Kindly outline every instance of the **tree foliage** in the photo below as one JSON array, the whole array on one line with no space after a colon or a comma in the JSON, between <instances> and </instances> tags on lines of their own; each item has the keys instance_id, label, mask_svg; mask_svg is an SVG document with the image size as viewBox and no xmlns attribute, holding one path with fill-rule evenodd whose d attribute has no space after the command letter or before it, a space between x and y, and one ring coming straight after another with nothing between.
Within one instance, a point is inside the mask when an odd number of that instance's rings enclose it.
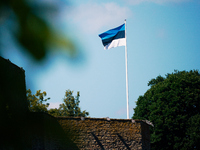
<instances>
[{"instance_id":1,"label":"tree foliage","mask_svg":"<svg viewBox=\"0 0 200 150\"><path fill-rule=\"evenodd\" d=\"M51 98L46 98L45 100L45 96L48 94L44 91L45 92L41 92L41 90L38 90L35 95L33 94L32 93L30 89L28 89L27 92L28 107L31 112L45 112L50 114L54 116L69 116L76 117L80 116L85 117L89 115L89 112L85 111L81 111L81 108L79 107L80 99L79 101L80 95L80 94L78 91L76 96L73 96L73 91L69 90L68 89L65 93L65 96L63 100L64 102L61 104L60 104L59 108L49 109L48 108L50 104L45 102Z\"/></svg>"},{"instance_id":2,"label":"tree foliage","mask_svg":"<svg viewBox=\"0 0 200 150\"><path fill-rule=\"evenodd\" d=\"M160 76L156 78L151 80L148 85L152 87L142 96L138 97L137 105L134 111L133 119L146 119L150 121L154 124L154 128L151 129L151 148L157 150L161 150L178 149L176 150L200 149L200 112L200 73L195 70L190 72L182 71L176 71L171 74L167 74L165 78Z\"/></svg>"},{"instance_id":3,"label":"tree foliage","mask_svg":"<svg viewBox=\"0 0 200 150\"><path fill-rule=\"evenodd\" d=\"M58 116L71 116L76 117L81 116L85 117L89 115L89 112L86 112L85 110L82 112L79 106L80 100L79 101L80 94L78 91L76 96L73 96L73 91L69 90L68 89L65 93L65 96L63 101L65 102L61 104L60 105L59 109L50 109L49 112L51 115Z\"/></svg>"},{"instance_id":4,"label":"tree foliage","mask_svg":"<svg viewBox=\"0 0 200 150\"><path fill-rule=\"evenodd\" d=\"M33 94L32 93L30 89L29 90L28 88L27 93L28 107L31 113L32 112L48 112L47 107L48 109L49 103L43 104L45 102L51 98L45 98L47 99L43 98L48 94L45 91L41 93L41 90L38 90L35 95Z\"/></svg>"}]
</instances>

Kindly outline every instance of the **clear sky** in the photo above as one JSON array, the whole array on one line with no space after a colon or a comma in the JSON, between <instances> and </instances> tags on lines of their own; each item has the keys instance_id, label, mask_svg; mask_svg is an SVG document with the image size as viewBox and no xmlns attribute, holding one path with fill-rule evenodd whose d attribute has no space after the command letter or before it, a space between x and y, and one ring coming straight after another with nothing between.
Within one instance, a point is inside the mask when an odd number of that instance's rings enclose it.
<instances>
[{"instance_id":1,"label":"clear sky","mask_svg":"<svg viewBox=\"0 0 200 150\"><path fill-rule=\"evenodd\" d=\"M136 102L139 96L144 94L149 87L147 85L149 81L159 75L164 76L168 73L172 73L175 69L180 71L185 70L187 71L195 69L200 70L200 3L196 0L98 0L78 0L70 2L70 5L60 5L60 15L52 19L56 27L62 30L62 32L71 37L79 50L79 54L77 58L71 59L65 54L59 51L50 53L44 63L35 64L21 51L16 51L16 46L7 45L11 49L3 54L4 58L9 58L12 62L25 69L27 86L34 93L39 89L47 92L47 96L51 98L49 102L51 108L57 107L63 102L64 94L67 89L73 90L75 95L77 91L80 91L80 108L89 112L91 117L101 118L105 117L126 119L126 91L125 58L125 47L123 46L108 50L104 50L101 40L97 35L101 33L118 26L124 23L124 19L127 19L127 38L128 60L129 105L130 107L130 118L133 114L133 110L136 106ZM45 0L46 2L53 3L53 0Z\"/></svg>"}]
</instances>

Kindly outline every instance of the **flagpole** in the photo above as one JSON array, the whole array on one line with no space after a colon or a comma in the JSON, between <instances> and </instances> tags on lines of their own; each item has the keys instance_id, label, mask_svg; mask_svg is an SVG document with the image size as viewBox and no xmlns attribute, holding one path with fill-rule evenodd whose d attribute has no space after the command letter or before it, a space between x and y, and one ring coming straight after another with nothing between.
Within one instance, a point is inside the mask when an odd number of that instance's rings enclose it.
<instances>
[{"instance_id":1,"label":"flagpole","mask_svg":"<svg viewBox=\"0 0 200 150\"><path fill-rule=\"evenodd\" d=\"M127 31L126 26L126 18L125 21L125 38L126 42L125 47L125 57L126 71L126 91L127 105L127 119L129 119L129 96L128 93L129 95L128 90L128 73L127 60L127 40L126 29Z\"/></svg>"}]
</instances>

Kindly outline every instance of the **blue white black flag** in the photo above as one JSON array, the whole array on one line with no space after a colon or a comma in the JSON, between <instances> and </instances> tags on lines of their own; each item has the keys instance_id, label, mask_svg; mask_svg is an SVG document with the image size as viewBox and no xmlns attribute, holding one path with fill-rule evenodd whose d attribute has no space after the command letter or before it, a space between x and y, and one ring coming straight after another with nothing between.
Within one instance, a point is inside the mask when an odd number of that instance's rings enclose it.
<instances>
[{"instance_id":1,"label":"blue white black flag","mask_svg":"<svg viewBox=\"0 0 200 150\"><path fill-rule=\"evenodd\" d=\"M99 34L99 36L102 40L103 46L104 44L104 49L108 49L120 46L124 46L126 45L125 32L125 24L122 24L122 25L113 29L107 31L101 34Z\"/></svg>"},{"instance_id":2,"label":"blue white black flag","mask_svg":"<svg viewBox=\"0 0 200 150\"><path fill-rule=\"evenodd\" d=\"M124 46L126 45L125 32L125 24L122 24L122 25L118 27L107 31L101 34L99 34L99 36L101 39L104 46L104 49L108 49L120 46Z\"/></svg>"}]
</instances>

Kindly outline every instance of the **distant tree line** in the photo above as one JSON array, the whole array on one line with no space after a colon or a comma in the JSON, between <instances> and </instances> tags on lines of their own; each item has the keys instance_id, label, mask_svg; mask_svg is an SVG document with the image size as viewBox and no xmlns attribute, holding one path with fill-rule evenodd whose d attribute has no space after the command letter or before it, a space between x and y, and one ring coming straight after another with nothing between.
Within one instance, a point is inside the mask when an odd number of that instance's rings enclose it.
<instances>
[{"instance_id":1,"label":"distant tree line","mask_svg":"<svg viewBox=\"0 0 200 150\"><path fill-rule=\"evenodd\" d=\"M44 91L45 92L41 92L41 90L36 91L36 94L32 94L31 90L29 88L26 92L27 96L28 106L30 111L33 112L45 112L51 115L56 116L69 116L76 117L80 116L85 117L89 115L89 112L85 111L86 110L82 111L81 110L79 106L80 100L79 101L80 95L80 94L78 91L76 96L73 96L73 91L69 90L66 90L64 100L63 98L63 103L59 105L59 108L48 109L48 108L50 104L46 102L51 98L46 98L44 97L48 94Z\"/></svg>"}]
</instances>

